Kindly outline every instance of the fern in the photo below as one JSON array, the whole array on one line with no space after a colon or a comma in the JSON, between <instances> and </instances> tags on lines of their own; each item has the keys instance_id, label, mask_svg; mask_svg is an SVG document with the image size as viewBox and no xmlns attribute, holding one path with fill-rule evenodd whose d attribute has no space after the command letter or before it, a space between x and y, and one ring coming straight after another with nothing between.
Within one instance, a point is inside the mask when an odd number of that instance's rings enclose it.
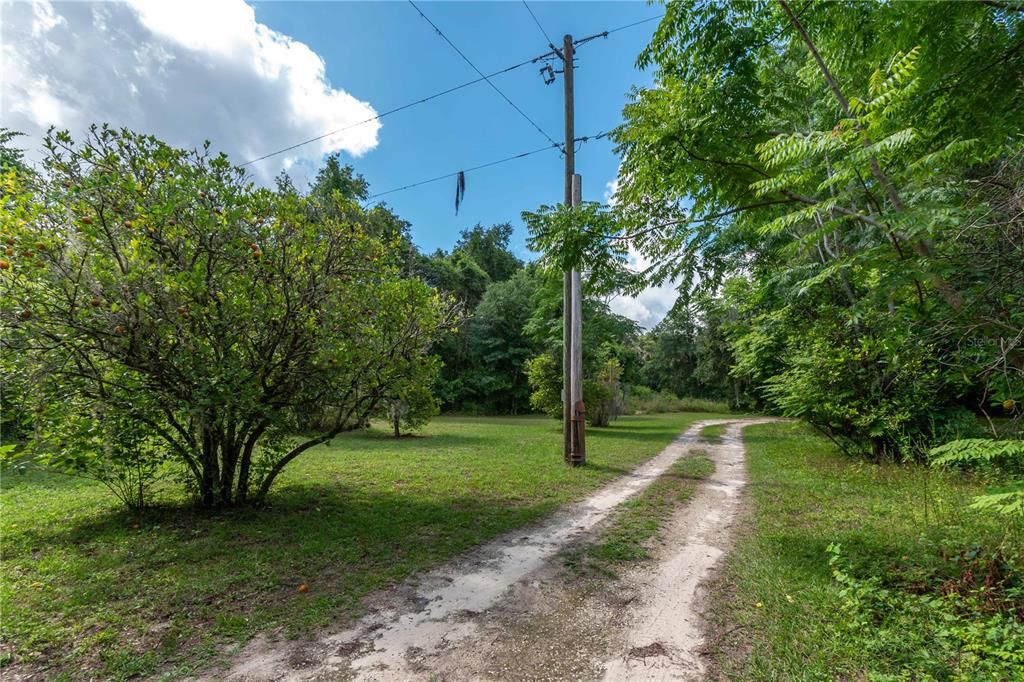
<instances>
[{"instance_id":1,"label":"fern","mask_svg":"<svg viewBox=\"0 0 1024 682\"><path fill-rule=\"evenodd\" d=\"M999 463L1020 466L1024 461L1024 440L961 439L950 442L931 450L932 462L934 466L993 464ZM969 508L981 511L1024 518L1024 479L1012 482L974 498Z\"/></svg>"}]
</instances>

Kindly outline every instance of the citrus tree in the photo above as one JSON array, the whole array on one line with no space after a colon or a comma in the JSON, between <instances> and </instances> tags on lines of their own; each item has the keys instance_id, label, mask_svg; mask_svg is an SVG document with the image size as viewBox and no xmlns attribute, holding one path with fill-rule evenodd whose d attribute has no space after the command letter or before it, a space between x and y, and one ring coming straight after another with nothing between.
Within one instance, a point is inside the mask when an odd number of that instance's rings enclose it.
<instances>
[{"instance_id":1,"label":"citrus tree","mask_svg":"<svg viewBox=\"0 0 1024 682\"><path fill-rule=\"evenodd\" d=\"M304 198L284 182L276 191L256 187L223 156L172 148L152 137L101 127L77 143L65 132L51 132L46 139L47 156L38 177L8 166L3 172L5 250L0 313L4 328L4 374L19 377L19 396L34 416L30 446L39 462L96 477L117 489L139 489L123 500L140 505L146 474L167 459L180 464L201 505L209 507L263 500L283 467L304 452L342 432L362 426L399 387L431 382L437 365L427 349L451 321L451 305L419 280L400 277L380 240L367 235L361 210L351 201L336 211L323 210L323 202L346 202L340 192ZM300 439L292 437L303 417L313 412L323 415L319 432Z\"/></svg>"}]
</instances>

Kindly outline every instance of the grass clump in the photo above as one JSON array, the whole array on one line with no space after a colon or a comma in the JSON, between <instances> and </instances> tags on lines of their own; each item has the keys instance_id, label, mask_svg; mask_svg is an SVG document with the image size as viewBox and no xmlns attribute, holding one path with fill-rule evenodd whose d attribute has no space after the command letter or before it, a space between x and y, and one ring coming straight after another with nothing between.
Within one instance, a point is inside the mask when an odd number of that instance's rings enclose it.
<instances>
[{"instance_id":1,"label":"grass clump","mask_svg":"<svg viewBox=\"0 0 1024 682\"><path fill-rule=\"evenodd\" d=\"M700 439L710 444L716 444L720 443L728 424L711 424L702 428L699 434Z\"/></svg>"},{"instance_id":2,"label":"grass clump","mask_svg":"<svg viewBox=\"0 0 1024 682\"><path fill-rule=\"evenodd\" d=\"M828 442L797 423L752 426L745 431L753 507L751 526L727 561L718 604L712 607L725 634L719 643L718 663L725 678L743 680L869 679L874 680L1016 680L1024 668L1024 546L1020 522L968 509L973 498L985 489L985 482L973 477L911 465L874 465L845 458Z\"/></svg>"},{"instance_id":3,"label":"grass clump","mask_svg":"<svg viewBox=\"0 0 1024 682\"><path fill-rule=\"evenodd\" d=\"M614 565L650 559L649 542L659 531L678 504L688 501L701 481L711 475L715 468L713 462L701 452L696 452L688 456L677 460L670 469L647 487L644 491L623 503L613 514L609 524L596 541L579 550L570 553L566 560L569 566L578 570L587 568L606 574L614 574Z\"/></svg>"}]
</instances>

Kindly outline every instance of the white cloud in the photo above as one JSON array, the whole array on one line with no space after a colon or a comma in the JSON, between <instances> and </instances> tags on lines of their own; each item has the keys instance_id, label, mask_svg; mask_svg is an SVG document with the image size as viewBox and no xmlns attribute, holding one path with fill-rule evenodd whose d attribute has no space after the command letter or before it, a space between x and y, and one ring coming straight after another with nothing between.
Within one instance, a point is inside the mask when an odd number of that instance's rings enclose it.
<instances>
[{"instance_id":1,"label":"white cloud","mask_svg":"<svg viewBox=\"0 0 1024 682\"><path fill-rule=\"evenodd\" d=\"M648 287L636 296L616 295L608 301L611 311L635 321L646 329L651 329L661 321L672 307L678 297L677 281L670 281L658 286ZM649 260L630 246L627 258L629 268L634 271L644 270L653 265ZM616 195L620 181L618 176L607 183L604 195L605 204L614 205L618 202Z\"/></svg>"},{"instance_id":2,"label":"white cloud","mask_svg":"<svg viewBox=\"0 0 1024 682\"><path fill-rule=\"evenodd\" d=\"M672 307L678 297L677 281L669 281L657 286L652 286L645 289L636 296L616 295L608 301L610 309L615 313L636 321L645 329L651 329L662 320ZM629 268L637 272L650 267L651 262L630 246L627 258Z\"/></svg>"},{"instance_id":3,"label":"white cloud","mask_svg":"<svg viewBox=\"0 0 1024 682\"><path fill-rule=\"evenodd\" d=\"M51 124L81 134L89 124L106 122L155 135L175 145L192 148L209 138L214 149L225 151L238 163L374 116L374 108L328 83L322 58L306 45L256 22L254 10L241 0L131 0L121 3L52 3L41 0L32 3L3 1L0 34L2 49L0 125L27 133L31 137L29 159L39 159L42 135ZM341 150L357 157L375 147L380 124L376 120L253 166L254 172L265 181L284 167L317 159L323 154Z\"/></svg>"},{"instance_id":4,"label":"white cloud","mask_svg":"<svg viewBox=\"0 0 1024 682\"><path fill-rule=\"evenodd\" d=\"M617 204L618 200L616 196L619 184L619 178L617 177L607 182L604 194L604 202L612 207Z\"/></svg>"}]
</instances>

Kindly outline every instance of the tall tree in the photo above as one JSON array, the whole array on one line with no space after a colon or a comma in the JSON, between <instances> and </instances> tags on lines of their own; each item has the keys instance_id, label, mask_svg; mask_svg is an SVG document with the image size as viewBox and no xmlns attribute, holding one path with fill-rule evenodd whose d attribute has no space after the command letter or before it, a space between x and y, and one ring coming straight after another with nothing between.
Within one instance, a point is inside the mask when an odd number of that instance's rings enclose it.
<instances>
[{"instance_id":1,"label":"tall tree","mask_svg":"<svg viewBox=\"0 0 1024 682\"><path fill-rule=\"evenodd\" d=\"M526 268L518 271L507 281L497 282L489 286L467 326L471 367L470 373L466 378L473 402L486 412L516 414L529 410L529 387L525 371L526 361L537 352L538 344L527 333L526 326L534 312L540 284L535 268Z\"/></svg>"},{"instance_id":2,"label":"tall tree","mask_svg":"<svg viewBox=\"0 0 1024 682\"><path fill-rule=\"evenodd\" d=\"M974 408L989 409L1017 399L1024 376L1021 255L1020 215L1008 211L1021 151L1024 15L998 3L877 3L699 2L673 2L639 63L655 68L656 87L637 91L616 138L622 152L620 234L655 263L654 277L676 276L713 294L724 278L740 274L753 284L740 304L749 310L746 328L734 327L739 370L760 379L770 402L787 413L807 418L830 434L880 455L923 439L938 438L936 406L948 411L975 398ZM961 257L969 243L976 254L983 242L1000 280L985 281L983 261ZM998 239L986 239L982 216L997 216ZM973 353L957 351L968 338Z\"/></svg>"},{"instance_id":3,"label":"tall tree","mask_svg":"<svg viewBox=\"0 0 1024 682\"><path fill-rule=\"evenodd\" d=\"M464 253L475 261L488 275L493 282L504 282L523 266L523 262L510 251L509 244L513 229L510 223L504 223L485 228L479 224L471 229L462 231L453 251Z\"/></svg>"}]
</instances>

